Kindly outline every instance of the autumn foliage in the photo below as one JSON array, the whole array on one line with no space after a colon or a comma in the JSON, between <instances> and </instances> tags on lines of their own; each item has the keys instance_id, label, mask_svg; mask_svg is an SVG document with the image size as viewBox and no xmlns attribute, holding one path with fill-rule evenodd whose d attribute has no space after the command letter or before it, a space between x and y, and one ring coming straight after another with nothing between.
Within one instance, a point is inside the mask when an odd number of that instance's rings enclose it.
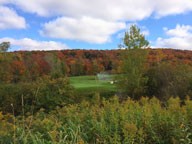
<instances>
[{"instance_id":1,"label":"autumn foliage","mask_svg":"<svg viewBox=\"0 0 192 144\"><path fill-rule=\"evenodd\" d=\"M112 74L119 74L122 65L122 61L120 58L121 50L65 50L61 51L20 51L3 54L2 52L0 55L0 80L1 82L5 81L10 82L29 81L33 81L40 77L47 75L50 75L54 77L58 77L66 75L70 76L89 75L94 75L100 72L107 71ZM173 65L186 63L184 64L192 65L192 51L187 51L168 49L147 49L148 53L146 66L152 65L156 65L160 63L165 62L173 64Z\"/></svg>"}]
</instances>

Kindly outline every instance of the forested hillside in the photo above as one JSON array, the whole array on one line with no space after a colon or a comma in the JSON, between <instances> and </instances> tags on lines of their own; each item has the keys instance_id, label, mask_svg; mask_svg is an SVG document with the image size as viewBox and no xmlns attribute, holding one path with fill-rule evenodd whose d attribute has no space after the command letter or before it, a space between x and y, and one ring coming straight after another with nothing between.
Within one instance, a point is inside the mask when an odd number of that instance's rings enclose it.
<instances>
[{"instance_id":1,"label":"forested hillside","mask_svg":"<svg viewBox=\"0 0 192 144\"><path fill-rule=\"evenodd\" d=\"M56 77L60 77L62 75L74 76L87 75L94 75L98 73L106 71L112 74L119 74L122 63L122 61L120 58L121 53L119 52L122 50L63 50L61 51L21 51L6 53L0 53L0 81L18 82L21 81L33 81L42 76L47 75L51 75ZM175 64L180 64L184 63L187 64L192 65L192 51L188 51L168 49L147 49L148 53L146 66L152 65L156 65L163 62Z\"/></svg>"}]
</instances>

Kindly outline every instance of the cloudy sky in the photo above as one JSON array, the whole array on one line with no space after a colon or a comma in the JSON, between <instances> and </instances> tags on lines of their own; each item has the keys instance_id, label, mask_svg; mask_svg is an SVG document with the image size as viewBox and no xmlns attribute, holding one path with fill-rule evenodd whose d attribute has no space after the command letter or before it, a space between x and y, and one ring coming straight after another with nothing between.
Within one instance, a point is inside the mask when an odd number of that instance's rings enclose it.
<instances>
[{"instance_id":1,"label":"cloudy sky","mask_svg":"<svg viewBox=\"0 0 192 144\"><path fill-rule=\"evenodd\" d=\"M20 50L49 50L72 49L116 49L121 41L124 32L129 29L130 24L136 24L146 36L147 40L149 40L152 47L183 49L192 50L192 0L0 0L0 42L5 41L11 41L11 51Z\"/></svg>"}]
</instances>

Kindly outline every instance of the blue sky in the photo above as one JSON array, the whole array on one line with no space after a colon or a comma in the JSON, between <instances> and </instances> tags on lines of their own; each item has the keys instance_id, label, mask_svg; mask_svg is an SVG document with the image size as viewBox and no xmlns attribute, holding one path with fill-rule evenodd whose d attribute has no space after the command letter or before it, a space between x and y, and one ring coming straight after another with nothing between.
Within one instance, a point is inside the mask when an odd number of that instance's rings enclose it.
<instances>
[{"instance_id":1,"label":"blue sky","mask_svg":"<svg viewBox=\"0 0 192 144\"><path fill-rule=\"evenodd\" d=\"M192 50L192 0L144 0L96 0L28 0L0 0L0 42L7 41L11 42L11 51L20 50L50 50L73 49L117 49L123 35L129 28L130 24L135 24L140 28L142 33L146 35L146 39L150 41L150 46L157 48L168 48Z\"/></svg>"}]
</instances>

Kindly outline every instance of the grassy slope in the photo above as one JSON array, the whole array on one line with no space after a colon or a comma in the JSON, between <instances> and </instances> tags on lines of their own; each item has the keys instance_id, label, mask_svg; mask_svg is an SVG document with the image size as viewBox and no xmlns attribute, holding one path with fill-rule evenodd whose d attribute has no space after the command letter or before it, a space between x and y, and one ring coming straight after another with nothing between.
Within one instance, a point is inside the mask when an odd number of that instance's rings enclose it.
<instances>
[{"instance_id":1,"label":"grassy slope","mask_svg":"<svg viewBox=\"0 0 192 144\"><path fill-rule=\"evenodd\" d=\"M73 86L74 86L76 90L74 90L78 93L84 93L101 92L111 92L116 91L116 85L112 84L111 85L109 80L97 80L97 76L78 76L76 77L70 77L70 81ZM111 75L110 77L112 77Z\"/></svg>"}]
</instances>

